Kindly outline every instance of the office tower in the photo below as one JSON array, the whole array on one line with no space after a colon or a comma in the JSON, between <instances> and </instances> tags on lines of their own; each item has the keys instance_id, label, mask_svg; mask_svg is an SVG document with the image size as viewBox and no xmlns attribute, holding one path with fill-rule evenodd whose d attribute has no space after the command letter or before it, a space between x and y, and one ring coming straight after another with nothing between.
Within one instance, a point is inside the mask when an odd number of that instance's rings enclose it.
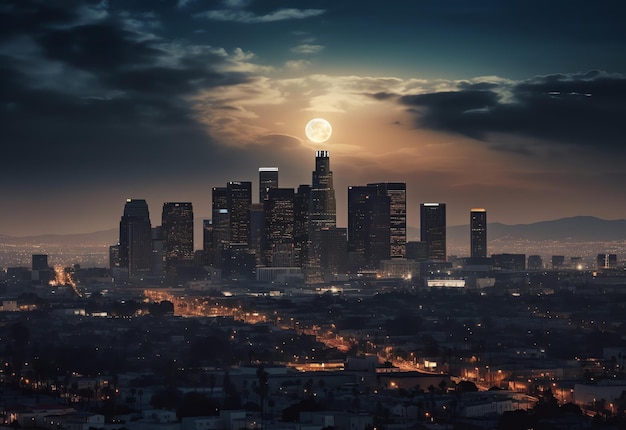
<instances>
[{"instance_id":1,"label":"office tower","mask_svg":"<svg viewBox=\"0 0 626 430\"><path fill-rule=\"evenodd\" d=\"M336 207L335 194L333 186L333 175L330 169L329 152L322 150L316 151L315 169L312 173L311 200L310 204L309 223L316 229L327 227L334 227L336 224Z\"/></svg>"},{"instance_id":2,"label":"office tower","mask_svg":"<svg viewBox=\"0 0 626 430\"><path fill-rule=\"evenodd\" d=\"M385 193L381 194L376 186L352 186L348 188L348 250L353 268L358 270L364 268L374 269L379 267L379 261L390 259L391 245L390 211L391 205L391 199Z\"/></svg>"},{"instance_id":3,"label":"office tower","mask_svg":"<svg viewBox=\"0 0 626 430\"><path fill-rule=\"evenodd\" d=\"M150 274L151 270L152 248L152 236L150 219L148 205L144 199L127 199L122 217L120 223L119 249L120 267L128 270L128 277L134 278L146 276Z\"/></svg>"},{"instance_id":4,"label":"office tower","mask_svg":"<svg viewBox=\"0 0 626 430\"><path fill-rule=\"evenodd\" d=\"M212 265L213 261L213 223L212 219L203 219L203 229L202 233L203 245L202 249L203 251L203 260L202 265L208 266Z\"/></svg>"},{"instance_id":5,"label":"office tower","mask_svg":"<svg viewBox=\"0 0 626 430\"><path fill-rule=\"evenodd\" d=\"M470 254L471 258L487 258L487 219L486 210L481 208L476 208L471 210L470 215L470 246L471 252Z\"/></svg>"},{"instance_id":6,"label":"office tower","mask_svg":"<svg viewBox=\"0 0 626 430\"><path fill-rule=\"evenodd\" d=\"M175 277L177 273L177 269L183 266L187 266L192 265L194 257L194 226L193 207L191 202L167 202L163 204L162 215L162 232L165 243L165 272L168 277Z\"/></svg>"},{"instance_id":7,"label":"office tower","mask_svg":"<svg viewBox=\"0 0 626 430\"><path fill-rule=\"evenodd\" d=\"M268 190L274 188L278 188L278 167L260 167L259 170L259 202L263 204L263 201L267 199L268 195Z\"/></svg>"},{"instance_id":8,"label":"office tower","mask_svg":"<svg viewBox=\"0 0 626 430\"><path fill-rule=\"evenodd\" d=\"M211 264L217 268L221 268L223 250L228 246L230 238L229 211L228 208L228 191L226 187L213 187L212 192L212 240L212 257Z\"/></svg>"},{"instance_id":9,"label":"office tower","mask_svg":"<svg viewBox=\"0 0 626 430\"><path fill-rule=\"evenodd\" d=\"M321 268L321 245L320 232L322 228L332 227L336 227L336 205L332 171L330 169L329 152L325 150L316 150L315 169L312 173L312 181L309 210L309 241L310 245L307 258L306 279L308 283L316 283L322 281Z\"/></svg>"},{"instance_id":10,"label":"office tower","mask_svg":"<svg viewBox=\"0 0 626 430\"><path fill-rule=\"evenodd\" d=\"M228 207L230 236L229 239L231 246L236 245L239 247L247 247L250 243L250 208L252 201L251 186L251 182L232 181L227 183L227 201Z\"/></svg>"},{"instance_id":11,"label":"office tower","mask_svg":"<svg viewBox=\"0 0 626 430\"><path fill-rule=\"evenodd\" d=\"M166 259L166 242L164 230L161 226L152 227L152 275L156 277L162 277L166 275L165 261ZM170 275L173 276L174 272Z\"/></svg>"},{"instance_id":12,"label":"office tower","mask_svg":"<svg viewBox=\"0 0 626 430\"><path fill-rule=\"evenodd\" d=\"M420 205L420 221L421 241L426 242L427 254L427 259L446 261L446 205L443 203L424 203Z\"/></svg>"},{"instance_id":13,"label":"office tower","mask_svg":"<svg viewBox=\"0 0 626 430\"><path fill-rule=\"evenodd\" d=\"M331 282L337 279L338 275L346 273L348 253L347 250L347 228L325 227L319 230L320 244L320 273L321 279L325 282Z\"/></svg>"},{"instance_id":14,"label":"office tower","mask_svg":"<svg viewBox=\"0 0 626 430\"><path fill-rule=\"evenodd\" d=\"M388 196L390 200L390 256L392 259L397 258L406 258L406 183L391 182L389 183L373 183L366 185L369 187L377 187L379 194Z\"/></svg>"},{"instance_id":15,"label":"office tower","mask_svg":"<svg viewBox=\"0 0 626 430\"><path fill-rule=\"evenodd\" d=\"M41 285L46 285L50 280L51 274L51 270L48 264L48 254L32 254L31 276L31 280L35 281Z\"/></svg>"},{"instance_id":16,"label":"office tower","mask_svg":"<svg viewBox=\"0 0 626 430\"><path fill-rule=\"evenodd\" d=\"M265 220L264 205L263 201L260 203L252 203L250 210L250 228L251 232L249 249L255 254L256 266L264 266L264 261L263 252L265 248Z\"/></svg>"},{"instance_id":17,"label":"office tower","mask_svg":"<svg viewBox=\"0 0 626 430\"><path fill-rule=\"evenodd\" d=\"M311 185L299 185L294 197L294 265L303 268L307 260L307 254L309 245L308 240L308 227L309 209L311 194Z\"/></svg>"},{"instance_id":18,"label":"office tower","mask_svg":"<svg viewBox=\"0 0 626 430\"><path fill-rule=\"evenodd\" d=\"M294 242L294 190L291 188L270 188L268 191L268 198L264 201L265 227L265 235L264 262L266 266L283 267L293 265Z\"/></svg>"}]
</instances>

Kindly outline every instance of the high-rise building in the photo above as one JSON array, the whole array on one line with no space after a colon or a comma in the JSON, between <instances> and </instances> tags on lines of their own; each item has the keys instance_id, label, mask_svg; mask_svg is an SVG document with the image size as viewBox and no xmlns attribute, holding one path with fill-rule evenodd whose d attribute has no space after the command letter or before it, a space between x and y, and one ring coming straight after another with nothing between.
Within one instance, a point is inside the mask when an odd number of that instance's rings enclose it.
<instances>
[{"instance_id":1,"label":"high-rise building","mask_svg":"<svg viewBox=\"0 0 626 430\"><path fill-rule=\"evenodd\" d=\"M146 276L151 273L152 247L152 232L148 207L147 202L143 199L127 199L124 209L124 212L120 222L119 251L120 267L128 270L128 276L134 278Z\"/></svg>"},{"instance_id":2,"label":"high-rise building","mask_svg":"<svg viewBox=\"0 0 626 430\"><path fill-rule=\"evenodd\" d=\"M309 244L309 237L308 224L311 194L311 186L305 184L299 186L294 196L294 265L304 269L307 259Z\"/></svg>"},{"instance_id":3,"label":"high-rise building","mask_svg":"<svg viewBox=\"0 0 626 430\"><path fill-rule=\"evenodd\" d=\"M229 218L230 239L230 246L234 245L247 247L250 243L250 208L252 201L252 191L251 182L232 181L227 183L227 198Z\"/></svg>"},{"instance_id":4,"label":"high-rise building","mask_svg":"<svg viewBox=\"0 0 626 430\"><path fill-rule=\"evenodd\" d=\"M162 233L165 240L165 266L166 276L175 277L179 267L192 265L194 257L194 226L193 207L191 202L167 202L163 204L162 215Z\"/></svg>"},{"instance_id":5,"label":"high-rise building","mask_svg":"<svg viewBox=\"0 0 626 430\"><path fill-rule=\"evenodd\" d=\"M420 205L420 223L421 241L426 242L427 254L428 259L446 261L446 205L443 203L424 203Z\"/></svg>"},{"instance_id":6,"label":"high-rise building","mask_svg":"<svg viewBox=\"0 0 626 430\"><path fill-rule=\"evenodd\" d=\"M32 254L31 278L33 281L37 281L40 285L46 285L50 281L51 271L48 265L48 254Z\"/></svg>"},{"instance_id":7,"label":"high-rise building","mask_svg":"<svg viewBox=\"0 0 626 430\"><path fill-rule=\"evenodd\" d=\"M380 193L377 186L352 186L348 188L348 247L352 268L357 270L365 268L372 269L379 267L379 261L390 259L391 245L390 210L391 206L390 197L385 193Z\"/></svg>"},{"instance_id":8,"label":"high-rise building","mask_svg":"<svg viewBox=\"0 0 626 430\"><path fill-rule=\"evenodd\" d=\"M336 205L335 194L333 186L333 175L330 169L329 151L321 150L316 151L315 169L312 173L311 200L310 203L309 224L316 229L326 227L332 227L336 226Z\"/></svg>"},{"instance_id":9,"label":"high-rise building","mask_svg":"<svg viewBox=\"0 0 626 430\"><path fill-rule=\"evenodd\" d=\"M294 190L291 188L270 188L268 191L268 197L264 202L265 224L265 238L264 261L266 266L282 267L289 266L293 266L294 240Z\"/></svg>"},{"instance_id":10,"label":"high-rise building","mask_svg":"<svg viewBox=\"0 0 626 430\"><path fill-rule=\"evenodd\" d=\"M319 230L320 246L320 275L323 282L331 282L336 280L338 276L346 272L347 254L347 228L325 227Z\"/></svg>"},{"instance_id":11,"label":"high-rise building","mask_svg":"<svg viewBox=\"0 0 626 430\"><path fill-rule=\"evenodd\" d=\"M263 204L263 201L267 199L268 195L268 190L274 188L278 188L278 167L260 167L259 170L259 202Z\"/></svg>"},{"instance_id":12,"label":"high-rise building","mask_svg":"<svg viewBox=\"0 0 626 430\"><path fill-rule=\"evenodd\" d=\"M312 181L309 210L309 242L310 244L307 257L308 261L305 273L307 283L316 283L322 281L321 268L321 245L320 232L322 228L332 227L336 227L336 205L335 194L333 186L333 175L330 169L329 152L325 150L316 150L315 169L312 173Z\"/></svg>"},{"instance_id":13,"label":"high-rise building","mask_svg":"<svg viewBox=\"0 0 626 430\"><path fill-rule=\"evenodd\" d=\"M164 229L160 226L152 227L152 258L151 262L152 266L152 275L156 277L164 277L166 274L165 264L166 256L166 242ZM171 275L175 275L175 273L171 273Z\"/></svg>"},{"instance_id":14,"label":"high-rise building","mask_svg":"<svg viewBox=\"0 0 626 430\"><path fill-rule=\"evenodd\" d=\"M213 187L212 192L212 240L210 256L212 257L211 262L212 267L220 268L222 264L223 252L228 246L230 239L230 229L228 203L228 191L226 187Z\"/></svg>"},{"instance_id":15,"label":"high-rise building","mask_svg":"<svg viewBox=\"0 0 626 430\"><path fill-rule=\"evenodd\" d=\"M223 273L231 273L235 275L240 268L245 266L246 273L250 264L250 255L254 260L254 251L251 247L251 211L252 189L251 182L232 181L227 183L226 187L214 187L212 194L212 245L213 267L223 269ZM240 257L246 259L245 264L238 261ZM228 266L223 266L228 259Z\"/></svg>"},{"instance_id":16,"label":"high-rise building","mask_svg":"<svg viewBox=\"0 0 626 430\"><path fill-rule=\"evenodd\" d=\"M203 219L203 230L202 234L203 244L203 260L202 264L208 266L213 265L213 223L212 219Z\"/></svg>"},{"instance_id":17,"label":"high-rise building","mask_svg":"<svg viewBox=\"0 0 626 430\"><path fill-rule=\"evenodd\" d=\"M406 258L406 236L407 232L406 221L406 183L392 182L387 183L374 183L368 184L368 187L377 187L379 194L386 195L390 200L390 258Z\"/></svg>"},{"instance_id":18,"label":"high-rise building","mask_svg":"<svg viewBox=\"0 0 626 430\"><path fill-rule=\"evenodd\" d=\"M471 252L470 254L471 258L487 258L487 217L486 210L481 208L476 208L471 210L470 215L470 246Z\"/></svg>"},{"instance_id":19,"label":"high-rise building","mask_svg":"<svg viewBox=\"0 0 626 430\"><path fill-rule=\"evenodd\" d=\"M250 210L250 218L251 222L250 225L251 235L249 248L255 255L256 266L264 266L263 250L265 249L266 238L265 235L265 220L264 205L263 201L260 203L252 203Z\"/></svg>"}]
</instances>

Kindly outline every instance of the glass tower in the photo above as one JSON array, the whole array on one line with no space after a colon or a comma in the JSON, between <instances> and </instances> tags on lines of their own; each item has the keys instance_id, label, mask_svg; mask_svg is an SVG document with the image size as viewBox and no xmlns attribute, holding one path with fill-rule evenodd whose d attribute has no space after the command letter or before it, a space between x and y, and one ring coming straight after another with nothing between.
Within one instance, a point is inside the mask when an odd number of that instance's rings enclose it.
<instances>
[{"instance_id":1,"label":"glass tower","mask_svg":"<svg viewBox=\"0 0 626 430\"><path fill-rule=\"evenodd\" d=\"M168 276L175 276L177 267L192 264L194 259L194 236L193 232L194 222L192 202L167 202L163 204L162 217L162 233L165 240L165 271Z\"/></svg>"},{"instance_id":2,"label":"glass tower","mask_svg":"<svg viewBox=\"0 0 626 430\"><path fill-rule=\"evenodd\" d=\"M433 260L446 261L446 205L443 203L424 203L420 205L420 223L421 241L426 243L427 253L427 258Z\"/></svg>"},{"instance_id":3,"label":"glass tower","mask_svg":"<svg viewBox=\"0 0 626 430\"><path fill-rule=\"evenodd\" d=\"M470 254L471 258L487 258L487 217L486 210L481 208L476 208L471 210L470 215L470 246L471 252Z\"/></svg>"},{"instance_id":4,"label":"glass tower","mask_svg":"<svg viewBox=\"0 0 626 430\"><path fill-rule=\"evenodd\" d=\"M316 150L315 169L312 173L312 184L310 192L309 217L309 238L308 263L305 271L306 275L306 279L308 283L315 283L322 282L321 261L321 256L322 250L320 233L323 228L329 228L336 227L336 205L335 194L333 186L333 175L330 169L329 152L325 150Z\"/></svg>"},{"instance_id":5,"label":"glass tower","mask_svg":"<svg viewBox=\"0 0 626 430\"><path fill-rule=\"evenodd\" d=\"M145 276L149 275L151 271L152 249L152 230L147 202L143 199L127 199L124 209L124 212L120 222L119 253L120 267L128 270L129 277L133 278Z\"/></svg>"}]
</instances>

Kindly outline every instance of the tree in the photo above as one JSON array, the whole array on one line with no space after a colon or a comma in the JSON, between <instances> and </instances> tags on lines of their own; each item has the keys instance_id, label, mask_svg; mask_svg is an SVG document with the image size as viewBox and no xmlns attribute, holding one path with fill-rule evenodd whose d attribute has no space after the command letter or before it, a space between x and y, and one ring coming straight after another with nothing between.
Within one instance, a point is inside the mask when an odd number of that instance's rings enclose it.
<instances>
[{"instance_id":1,"label":"tree","mask_svg":"<svg viewBox=\"0 0 626 430\"><path fill-rule=\"evenodd\" d=\"M503 413L500 417L498 424L498 430L525 430L533 427L533 421L526 410L516 410L514 411L507 411Z\"/></svg>"},{"instance_id":2,"label":"tree","mask_svg":"<svg viewBox=\"0 0 626 430\"><path fill-rule=\"evenodd\" d=\"M265 400L269 392L269 384L268 380L269 374L265 371L263 366L258 366L256 373L258 379L258 383L255 390L259 396L261 405L261 416L262 422L265 418Z\"/></svg>"},{"instance_id":3,"label":"tree","mask_svg":"<svg viewBox=\"0 0 626 430\"><path fill-rule=\"evenodd\" d=\"M205 416L215 416L219 415L219 404L214 400L201 393L193 392L188 392L183 398L177 411L177 417L180 419L184 417Z\"/></svg>"},{"instance_id":4,"label":"tree","mask_svg":"<svg viewBox=\"0 0 626 430\"><path fill-rule=\"evenodd\" d=\"M456 390L459 394L469 392L477 392L478 388L474 382L464 380L459 382L456 386Z\"/></svg>"}]
</instances>

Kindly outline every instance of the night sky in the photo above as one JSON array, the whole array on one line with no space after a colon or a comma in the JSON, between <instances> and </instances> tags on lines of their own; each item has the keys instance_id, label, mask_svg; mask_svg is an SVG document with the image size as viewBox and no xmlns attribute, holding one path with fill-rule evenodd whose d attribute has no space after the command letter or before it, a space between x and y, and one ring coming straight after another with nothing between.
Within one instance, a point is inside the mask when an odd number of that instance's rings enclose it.
<instances>
[{"instance_id":1,"label":"night sky","mask_svg":"<svg viewBox=\"0 0 626 430\"><path fill-rule=\"evenodd\" d=\"M258 167L277 166L282 188L311 183L315 149L329 149L338 203L338 226L345 226L347 187L372 182L407 182L408 225L419 226L419 202L446 202L449 225L467 224L471 207L487 208L489 222L525 223L578 215L591 215L609 219L626 218L626 42L626 3L612 0L586 1L349 0L101 1L4 0L0 5L0 140L2 144L0 234L23 236L45 233L84 233L117 227L126 198L146 198L154 225L160 224L162 204L167 201L192 201L196 218L210 218L211 188L233 180L251 181L258 188ZM333 124L333 135L325 145L308 142L303 132L308 119L323 116Z\"/></svg>"}]
</instances>

